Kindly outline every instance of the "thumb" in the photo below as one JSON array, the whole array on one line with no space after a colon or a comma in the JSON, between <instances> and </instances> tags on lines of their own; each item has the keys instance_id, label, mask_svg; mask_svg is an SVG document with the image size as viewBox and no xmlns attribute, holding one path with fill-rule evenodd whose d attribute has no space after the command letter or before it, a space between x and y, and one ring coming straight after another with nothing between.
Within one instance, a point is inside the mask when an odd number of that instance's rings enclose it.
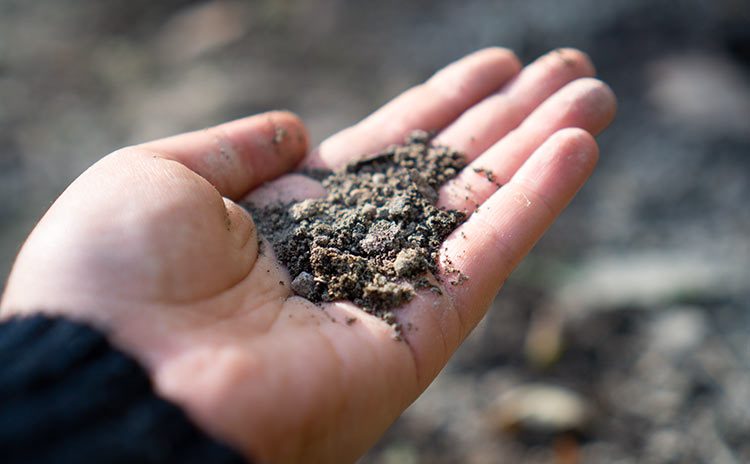
<instances>
[{"instance_id":1,"label":"thumb","mask_svg":"<svg viewBox=\"0 0 750 464\"><path fill-rule=\"evenodd\" d=\"M12 270L7 286L3 306L38 308L54 306L86 307L86 300L116 300L124 302L183 303L212 297L235 285L248 275L257 258L258 242L254 224L248 213L230 200L224 198L211 183L180 163L130 149L104 158L75 181L53 205L37 226L23 247Z\"/></svg>"},{"instance_id":2,"label":"thumb","mask_svg":"<svg viewBox=\"0 0 750 464\"><path fill-rule=\"evenodd\" d=\"M227 238L228 245L225 251L227 253L226 262L232 265L234 273L239 277L247 276L255 263L258 255L259 239L256 227L249 213L243 208L229 198L224 197L223 200L226 213L226 218Z\"/></svg>"}]
</instances>

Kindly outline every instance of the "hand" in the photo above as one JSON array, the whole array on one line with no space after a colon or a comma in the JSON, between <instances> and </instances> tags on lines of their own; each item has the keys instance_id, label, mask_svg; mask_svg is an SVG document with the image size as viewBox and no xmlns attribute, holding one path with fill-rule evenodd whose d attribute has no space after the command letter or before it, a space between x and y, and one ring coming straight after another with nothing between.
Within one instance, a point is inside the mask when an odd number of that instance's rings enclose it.
<instances>
[{"instance_id":1,"label":"hand","mask_svg":"<svg viewBox=\"0 0 750 464\"><path fill-rule=\"evenodd\" d=\"M507 50L487 48L444 68L424 84L411 89L356 125L333 136L308 155L305 129L293 115L281 112L263 114L204 130L119 150L94 164L61 195L31 234L13 268L2 304L4 315L42 310L88 321L110 332L112 340L146 365L160 394L182 405L204 429L248 455L274 462L350 462L363 453L427 386L483 315L505 279L583 184L597 162L597 147L593 137L613 120L615 100L607 86L592 78L594 68L583 54L573 50L554 51L521 70L517 58ZM234 202L248 196L259 203L272 198L302 198L320 192L321 185L295 174L283 175L301 161L305 166L334 167L398 141L415 128L439 131L435 141L465 151L472 164L440 191L439 205L471 212L482 206L446 240L442 255L469 278L461 285L444 287L442 297L426 291L396 311L399 321L416 329L404 332L405 342L394 342L390 326L344 301L318 306L291 294L288 274L275 260L268 246L259 254L257 233L249 215ZM473 171L476 166L492 171L501 189Z\"/></svg>"}]
</instances>

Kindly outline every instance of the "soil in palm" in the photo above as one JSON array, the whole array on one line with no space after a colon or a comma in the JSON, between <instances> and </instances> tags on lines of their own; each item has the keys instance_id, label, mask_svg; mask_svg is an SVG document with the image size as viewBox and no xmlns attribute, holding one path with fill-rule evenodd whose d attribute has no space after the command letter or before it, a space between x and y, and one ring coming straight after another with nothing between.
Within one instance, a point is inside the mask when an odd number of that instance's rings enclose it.
<instances>
[{"instance_id":1,"label":"soil in palm","mask_svg":"<svg viewBox=\"0 0 750 464\"><path fill-rule=\"evenodd\" d=\"M419 287L429 287L438 292L438 288L431 285L428 276L437 270L437 255L442 242L465 218L465 214L459 211L439 209L436 205L439 187L459 173L467 165L464 154L444 146L434 146L426 132L416 130L402 144L389 147L379 154L348 165L334 172L318 172L313 175L320 180L327 193L325 197L256 208L247 204L261 233L269 240L277 257L290 271L293 292L314 302L350 301L394 324L395 319L391 310L409 301Z\"/></svg>"}]
</instances>

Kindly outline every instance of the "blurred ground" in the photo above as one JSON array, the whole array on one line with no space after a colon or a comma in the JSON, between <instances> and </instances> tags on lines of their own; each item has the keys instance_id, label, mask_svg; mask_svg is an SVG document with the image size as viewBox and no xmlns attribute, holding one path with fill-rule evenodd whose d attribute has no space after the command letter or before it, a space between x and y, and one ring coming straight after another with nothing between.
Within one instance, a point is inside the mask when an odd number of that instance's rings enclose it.
<instances>
[{"instance_id":1,"label":"blurred ground","mask_svg":"<svg viewBox=\"0 0 750 464\"><path fill-rule=\"evenodd\" d=\"M0 1L0 274L4 277L23 238L54 197L89 164L119 146L270 109L287 108L303 116L316 140L349 124L451 60L486 44L511 47L526 61L551 48L575 45L591 54L602 78L613 86L621 101L617 123L601 138L602 162L594 178L506 286L486 319L427 393L405 413L361 463L597 463L750 462L750 206L750 5L743 0L653 2L648 0L488 1L347 2L343 0L222 2L119 0Z\"/></svg>"}]
</instances>

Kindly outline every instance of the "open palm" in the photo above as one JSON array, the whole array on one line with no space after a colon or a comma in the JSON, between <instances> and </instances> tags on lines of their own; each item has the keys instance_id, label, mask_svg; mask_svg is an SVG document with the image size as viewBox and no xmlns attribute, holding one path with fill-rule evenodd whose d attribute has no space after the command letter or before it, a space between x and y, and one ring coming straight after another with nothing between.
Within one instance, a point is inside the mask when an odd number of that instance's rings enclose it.
<instances>
[{"instance_id":1,"label":"open palm","mask_svg":"<svg viewBox=\"0 0 750 464\"><path fill-rule=\"evenodd\" d=\"M182 405L206 430L251 456L274 462L351 462L365 450L426 387L483 315L505 279L581 186L596 164L597 146L592 137L610 123L616 106L611 90L595 79L588 58L574 50L554 51L523 69L509 50L485 49L452 64L421 85L412 88L358 124L335 135L308 154L306 131L293 115L281 112L259 115L209 129L119 150L93 165L61 195L30 236L13 268L2 303L3 315L42 310L89 321L110 332L114 341L146 365L160 394ZM401 140L414 129L437 131L436 141L466 152L471 164L440 191L439 206L468 211L470 218L447 239L441 251L441 263L449 261L469 279L460 285L446 285L441 296L427 291L396 311L399 322L413 329L404 332L404 341L394 341L391 327L347 302L316 305L291 293L288 273L260 241L250 216L234 202L247 198L255 203L318 196L323 188L312 179L286 172L298 165L332 168ZM490 182L473 168L490 170L498 182Z\"/></svg>"}]
</instances>

